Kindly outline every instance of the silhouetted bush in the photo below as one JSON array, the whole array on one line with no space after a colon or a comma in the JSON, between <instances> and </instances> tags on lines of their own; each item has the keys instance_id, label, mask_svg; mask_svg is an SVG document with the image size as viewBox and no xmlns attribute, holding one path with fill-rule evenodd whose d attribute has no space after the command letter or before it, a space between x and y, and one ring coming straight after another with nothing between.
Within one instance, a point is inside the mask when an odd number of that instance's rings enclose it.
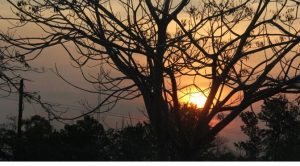
<instances>
[{"instance_id":1,"label":"silhouetted bush","mask_svg":"<svg viewBox=\"0 0 300 166\"><path fill-rule=\"evenodd\" d=\"M290 102L284 97L280 96L278 97L271 98L269 99L265 99L261 112L256 115L254 112L246 112L241 114L241 117L245 125L241 126L242 131L248 136L248 140L239 142L234 145L243 152L242 159L249 160L300 160L300 110L298 105Z\"/></svg>"},{"instance_id":2,"label":"silhouetted bush","mask_svg":"<svg viewBox=\"0 0 300 166\"><path fill-rule=\"evenodd\" d=\"M22 133L22 137L19 141L20 147L18 150L18 156L16 156L17 148L17 138L15 122L13 119L11 123L3 125L0 130L0 160L7 160L40 161L97 161L101 160L110 161L146 161L159 160L157 139L152 131L151 126L146 123L139 123L134 126L128 126L121 129L111 129L105 130L99 122L90 116L87 116L71 125L69 124L65 125L63 129L59 130L55 130L48 120L37 115L23 121ZM199 158L195 158L192 160L234 160L232 153L222 146L224 141L217 140L209 144L207 149L203 149ZM181 160L180 155L175 149L174 144L169 145L168 155L170 160Z\"/></svg>"},{"instance_id":3,"label":"silhouetted bush","mask_svg":"<svg viewBox=\"0 0 300 166\"><path fill-rule=\"evenodd\" d=\"M42 117L38 116L34 116L29 119L24 121L22 131L22 137L20 141L20 147L17 160L30 160L34 161L45 160L103 160L107 159L101 153L101 148L103 147L106 140L104 128L100 123L91 117L87 116L82 120L77 121L75 125L65 125L64 129L60 130L61 131L54 130L49 121ZM4 160L13 160L16 150L16 130L5 127L7 128L1 128L0 138L1 136L1 158Z\"/></svg>"}]
</instances>

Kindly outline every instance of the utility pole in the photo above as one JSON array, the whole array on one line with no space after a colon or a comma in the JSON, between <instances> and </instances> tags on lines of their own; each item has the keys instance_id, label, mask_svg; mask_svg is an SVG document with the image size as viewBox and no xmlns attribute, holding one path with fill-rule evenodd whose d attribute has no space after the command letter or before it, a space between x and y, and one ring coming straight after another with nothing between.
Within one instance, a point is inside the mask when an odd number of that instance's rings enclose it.
<instances>
[{"instance_id":1,"label":"utility pole","mask_svg":"<svg viewBox=\"0 0 300 166\"><path fill-rule=\"evenodd\" d=\"M23 106L24 90L24 81L22 78L20 81L19 91L18 89L19 93L19 97L18 114L18 118L17 131L17 135L16 150L16 154L15 158L18 160L20 160L20 152L21 142L22 138L21 140L22 135L21 131L22 123L22 119L24 104Z\"/></svg>"},{"instance_id":2,"label":"utility pole","mask_svg":"<svg viewBox=\"0 0 300 166\"><path fill-rule=\"evenodd\" d=\"M23 109L23 102L24 86L24 80L22 79L20 80L19 95L19 105L18 109L19 107L18 118L18 122L17 135L19 139L21 136L22 119Z\"/></svg>"},{"instance_id":3,"label":"utility pole","mask_svg":"<svg viewBox=\"0 0 300 166\"><path fill-rule=\"evenodd\" d=\"M98 91L99 91L97 98L98 106L101 102L101 86L99 83L98 87ZM97 112L96 110L96 118L98 122L101 122L101 109L99 108ZM100 75L98 77L99 80L103 79L101 77L103 76L101 74L102 70L101 65L99 66L99 71ZM100 64L101 64L103 63L101 58L100 60Z\"/></svg>"}]
</instances>

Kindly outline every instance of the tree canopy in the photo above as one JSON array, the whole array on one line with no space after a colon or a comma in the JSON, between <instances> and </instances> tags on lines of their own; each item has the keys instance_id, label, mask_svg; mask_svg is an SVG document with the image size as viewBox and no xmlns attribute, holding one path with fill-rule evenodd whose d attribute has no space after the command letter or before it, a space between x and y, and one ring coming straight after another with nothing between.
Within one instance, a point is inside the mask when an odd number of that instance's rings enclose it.
<instances>
[{"instance_id":1,"label":"tree canopy","mask_svg":"<svg viewBox=\"0 0 300 166\"><path fill-rule=\"evenodd\" d=\"M276 97L265 99L265 100L260 113L259 111L257 115L255 112L245 112L240 115L245 125L241 126L242 131L248 136L248 140L236 143L236 147L244 152L243 158L247 160L272 160L270 161L279 160L299 160L299 143L300 125L299 120L300 114L299 103L289 102L285 97L281 96L276 96Z\"/></svg>"},{"instance_id":2,"label":"tree canopy","mask_svg":"<svg viewBox=\"0 0 300 166\"><path fill-rule=\"evenodd\" d=\"M195 149L189 149L193 151L199 147L199 143L212 138L249 106L256 102L279 93L296 93L300 91L296 83L300 81L299 70L299 2L292 0L273 1L269 0L242 0L238 1L224 0L205 0L201 1L179 0L167 0L163 1L149 0L109 0L105 1L97 0L20 0L16 1L7 0L11 5L16 16L1 18L15 23L15 27L20 28L31 26L44 33L27 35L12 35L8 33L1 33L1 40L5 41L9 47L16 47L22 50L22 56L38 55L45 49L51 46L61 46L71 58L74 64L80 69L85 80L94 85L94 91L105 96L97 107L87 113L92 113L100 107L113 106L119 99L128 100L142 96L151 123L157 134L161 144L161 156L163 156L163 148L170 138L176 138L182 128L183 123L180 111L182 103L181 98L190 93L185 90L191 89L208 97L200 113L196 115L191 143ZM101 66L101 72L94 75L90 74L87 69L91 64ZM208 124L217 116L222 117L213 127Z\"/></svg>"},{"instance_id":3,"label":"tree canopy","mask_svg":"<svg viewBox=\"0 0 300 166\"><path fill-rule=\"evenodd\" d=\"M145 123L139 123L133 126L129 126L119 129L108 129L104 130L103 126L95 119L89 116L85 116L83 119L77 120L75 124L67 124L61 129L56 129L51 125L50 121L42 117L35 115L24 121L23 134L20 144L19 158L14 158L16 154L16 133L14 121L0 126L0 160L44 161L130 161L151 161L159 159L157 141L149 124ZM223 150L223 142L219 140L220 141L212 143L210 147L204 150L202 155L195 160L229 160L235 157L231 154L229 159L230 154L228 150ZM175 150L168 154L171 160L179 160L178 155Z\"/></svg>"}]
</instances>

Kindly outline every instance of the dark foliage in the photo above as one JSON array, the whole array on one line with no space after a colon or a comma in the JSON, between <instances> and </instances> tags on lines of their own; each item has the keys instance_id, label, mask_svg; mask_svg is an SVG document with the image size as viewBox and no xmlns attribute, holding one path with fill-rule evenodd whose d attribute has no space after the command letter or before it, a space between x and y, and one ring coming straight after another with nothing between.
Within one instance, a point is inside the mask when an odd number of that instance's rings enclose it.
<instances>
[{"instance_id":1,"label":"dark foliage","mask_svg":"<svg viewBox=\"0 0 300 166\"><path fill-rule=\"evenodd\" d=\"M109 160L117 160L121 161L134 160L134 161L141 160L157 160L158 158L157 154L158 150L157 146L156 139L153 135L149 124L140 124L140 123L135 126L131 126L124 128L121 130L116 130L110 129L106 132L109 143L106 147L108 153L110 153L110 157Z\"/></svg>"},{"instance_id":2,"label":"dark foliage","mask_svg":"<svg viewBox=\"0 0 300 166\"><path fill-rule=\"evenodd\" d=\"M280 96L274 98L266 99L262 108L261 112L256 115L254 112L246 112L241 114L241 117L245 125L241 126L242 131L247 135L249 139L247 141L243 141L236 144L236 147L244 152L243 159L250 160L299 160L300 158L299 152L300 144L300 111L299 106L289 102L285 97Z\"/></svg>"},{"instance_id":3,"label":"dark foliage","mask_svg":"<svg viewBox=\"0 0 300 166\"><path fill-rule=\"evenodd\" d=\"M42 117L38 116L34 116L29 119L24 121L20 150L18 158L15 158L16 146L16 134L14 129L5 127L1 128L0 142L1 150L1 160L29 160L33 161L58 160L101 160L105 159L101 154L100 147L102 147L105 141L105 131L100 123L91 117L86 117L82 120L77 121L75 125L65 125L64 129L60 130L61 131L54 130L49 121Z\"/></svg>"},{"instance_id":4,"label":"dark foliage","mask_svg":"<svg viewBox=\"0 0 300 166\"><path fill-rule=\"evenodd\" d=\"M0 130L0 160L7 160L40 161L97 161L101 160L110 161L142 161L159 160L159 156L157 139L153 133L149 124L145 123L143 124L139 123L134 126L130 126L120 129L112 129L104 130L103 126L98 121L91 117L87 116L71 125L69 124L65 125L63 129L59 130L55 130L48 120L39 116L34 116L24 121L22 131L22 138L19 143L21 144L18 155L16 157L17 145L15 121L13 119L11 124L3 125ZM202 153L196 160L233 160L234 156L222 146L223 142L218 139L210 144L206 150L202 149ZM174 147L170 143L169 152L166 152L170 160L181 160Z\"/></svg>"}]
</instances>

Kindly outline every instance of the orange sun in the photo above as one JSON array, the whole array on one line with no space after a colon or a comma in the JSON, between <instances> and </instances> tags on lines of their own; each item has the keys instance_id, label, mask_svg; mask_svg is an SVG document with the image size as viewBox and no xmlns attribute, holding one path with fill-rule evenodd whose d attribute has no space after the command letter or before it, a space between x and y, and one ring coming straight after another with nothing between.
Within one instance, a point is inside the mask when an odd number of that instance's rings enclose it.
<instances>
[{"instance_id":1,"label":"orange sun","mask_svg":"<svg viewBox=\"0 0 300 166\"><path fill-rule=\"evenodd\" d=\"M184 100L186 100L184 101L190 105L196 105L196 107L201 108L203 108L207 98L206 97L206 96L199 92L195 93L191 93L188 97L187 95Z\"/></svg>"},{"instance_id":2,"label":"orange sun","mask_svg":"<svg viewBox=\"0 0 300 166\"><path fill-rule=\"evenodd\" d=\"M190 95L190 98L188 103L194 104L199 108L203 108L206 101L206 97L201 93L194 93Z\"/></svg>"}]
</instances>

